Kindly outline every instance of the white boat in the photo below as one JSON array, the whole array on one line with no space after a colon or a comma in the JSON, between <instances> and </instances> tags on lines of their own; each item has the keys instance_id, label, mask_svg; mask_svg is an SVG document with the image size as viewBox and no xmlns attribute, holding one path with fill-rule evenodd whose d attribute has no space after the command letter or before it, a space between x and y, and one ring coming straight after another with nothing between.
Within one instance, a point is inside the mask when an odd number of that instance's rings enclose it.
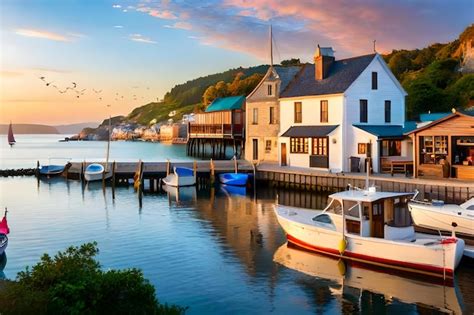
<instances>
[{"instance_id":1,"label":"white boat","mask_svg":"<svg viewBox=\"0 0 474 315\"><path fill-rule=\"evenodd\" d=\"M174 172L162 179L163 183L169 186L178 187L188 186L192 186L196 184L196 175L193 169L184 167L174 167Z\"/></svg>"},{"instance_id":2,"label":"white boat","mask_svg":"<svg viewBox=\"0 0 474 315\"><path fill-rule=\"evenodd\" d=\"M306 249L342 258L405 271L446 278L451 278L462 257L464 248L464 241L455 237L445 237L429 238L417 237L410 219L407 203L412 194L403 193L379 192L372 188L366 191L356 190L344 191L330 195L329 205L323 210L318 211L279 205L274 206L279 223L286 232L288 241Z\"/></svg>"},{"instance_id":3,"label":"white boat","mask_svg":"<svg viewBox=\"0 0 474 315\"><path fill-rule=\"evenodd\" d=\"M354 297L359 298L364 290L383 295L387 301L398 300L406 303L422 305L437 311L458 314L463 314L463 303L456 283L452 286L439 283L427 282L411 277L405 277L399 274L387 273L377 270L372 270L360 264L353 265L348 262L319 254L306 252L293 247L285 243L277 249L273 257L275 262L286 267L311 276L330 281L331 282L323 282L331 291L334 295L342 297L352 293L358 295Z\"/></svg>"},{"instance_id":4,"label":"white boat","mask_svg":"<svg viewBox=\"0 0 474 315\"><path fill-rule=\"evenodd\" d=\"M113 173L109 170L107 171L102 164L95 163L91 163L93 164L88 165L85 170L84 175L85 180L89 182L92 181L98 181L103 179L103 178L107 179L111 177Z\"/></svg>"},{"instance_id":5,"label":"white boat","mask_svg":"<svg viewBox=\"0 0 474 315\"><path fill-rule=\"evenodd\" d=\"M441 201L425 202L413 200L408 204L409 209L414 222L416 225L424 228L440 231L454 232L461 237L463 236L474 237L474 198L472 198L464 203L459 205L453 204L445 204Z\"/></svg>"},{"instance_id":6,"label":"white boat","mask_svg":"<svg viewBox=\"0 0 474 315\"><path fill-rule=\"evenodd\" d=\"M105 167L101 164L97 163L93 163L87 166L84 172L84 177L87 182L93 181L97 181L105 179L112 177L112 173L110 170L109 164L110 146L112 130L111 125L111 116L109 116L109 121L108 138L106 152L106 158Z\"/></svg>"}]
</instances>

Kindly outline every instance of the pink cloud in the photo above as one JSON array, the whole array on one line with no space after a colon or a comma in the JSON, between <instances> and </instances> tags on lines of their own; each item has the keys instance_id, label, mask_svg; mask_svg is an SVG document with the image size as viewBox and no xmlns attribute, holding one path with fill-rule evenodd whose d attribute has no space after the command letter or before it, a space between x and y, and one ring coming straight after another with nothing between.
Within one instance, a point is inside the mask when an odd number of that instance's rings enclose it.
<instances>
[{"instance_id":1,"label":"pink cloud","mask_svg":"<svg viewBox=\"0 0 474 315\"><path fill-rule=\"evenodd\" d=\"M177 19L177 17L172 11L168 10L160 10L149 7L143 6L136 9L139 12L141 12L149 14L151 16L162 19Z\"/></svg>"},{"instance_id":2,"label":"pink cloud","mask_svg":"<svg viewBox=\"0 0 474 315\"><path fill-rule=\"evenodd\" d=\"M18 29L14 32L18 35L26 37L38 38L43 39L55 41L68 42L73 40L69 37L61 34L48 31L41 30L35 29ZM71 36L76 37L78 37L72 34L71 35Z\"/></svg>"},{"instance_id":3,"label":"pink cloud","mask_svg":"<svg viewBox=\"0 0 474 315\"><path fill-rule=\"evenodd\" d=\"M165 25L165 27L170 28L181 29L186 30L190 30L192 29L192 25L190 23L186 22L177 22L171 25Z\"/></svg>"}]
</instances>

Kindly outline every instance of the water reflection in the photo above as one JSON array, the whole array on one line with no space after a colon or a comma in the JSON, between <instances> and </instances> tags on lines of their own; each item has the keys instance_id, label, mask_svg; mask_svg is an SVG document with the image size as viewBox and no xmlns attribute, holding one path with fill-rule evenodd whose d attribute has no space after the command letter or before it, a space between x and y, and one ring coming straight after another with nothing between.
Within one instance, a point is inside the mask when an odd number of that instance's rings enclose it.
<instances>
[{"instance_id":1,"label":"water reflection","mask_svg":"<svg viewBox=\"0 0 474 315\"><path fill-rule=\"evenodd\" d=\"M169 205L177 207L187 207L195 205L197 198L197 190L196 186L182 187L174 187L166 185L163 185L163 190L167 193Z\"/></svg>"},{"instance_id":2,"label":"water reflection","mask_svg":"<svg viewBox=\"0 0 474 315\"><path fill-rule=\"evenodd\" d=\"M445 312L453 312L460 315L463 310L463 305L457 284L455 282L454 287L431 283L415 279L406 278L353 265L340 260L317 254L307 252L283 243L274 254L274 261L286 267L318 278L313 281L303 280L302 284L315 290L314 297L315 307L320 307L331 301L331 296L335 296L341 302L350 300L351 308L347 304L345 308L352 312L357 308L363 312L372 311L396 300L417 305L418 311L425 310L435 310ZM376 294L374 297L369 294Z\"/></svg>"}]
</instances>

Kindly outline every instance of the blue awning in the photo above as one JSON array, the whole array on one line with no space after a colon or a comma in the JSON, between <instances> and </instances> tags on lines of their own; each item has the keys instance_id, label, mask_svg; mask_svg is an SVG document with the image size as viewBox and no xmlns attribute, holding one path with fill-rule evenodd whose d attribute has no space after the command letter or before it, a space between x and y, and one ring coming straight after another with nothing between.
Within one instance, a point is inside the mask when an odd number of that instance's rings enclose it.
<instances>
[{"instance_id":1,"label":"blue awning","mask_svg":"<svg viewBox=\"0 0 474 315\"><path fill-rule=\"evenodd\" d=\"M339 126L337 125L326 125L322 126L293 126L289 128L286 132L281 135L283 137L302 137L306 138L313 137L323 137L328 135L329 134Z\"/></svg>"},{"instance_id":2,"label":"blue awning","mask_svg":"<svg viewBox=\"0 0 474 315\"><path fill-rule=\"evenodd\" d=\"M403 138L404 136L404 127L400 125L358 125L354 124L353 126L380 138Z\"/></svg>"},{"instance_id":3,"label":"blue awning","mask_svg":"<svg viewBox=\"0 0 474 315\"><path fill-rule=\"evenodd\" d=\"M231 97L217 98L206 108L205 112L225 111L230 110L242 109L243 105L245 101L245 96L233 96Z\"/></svg>"}]
</instances>

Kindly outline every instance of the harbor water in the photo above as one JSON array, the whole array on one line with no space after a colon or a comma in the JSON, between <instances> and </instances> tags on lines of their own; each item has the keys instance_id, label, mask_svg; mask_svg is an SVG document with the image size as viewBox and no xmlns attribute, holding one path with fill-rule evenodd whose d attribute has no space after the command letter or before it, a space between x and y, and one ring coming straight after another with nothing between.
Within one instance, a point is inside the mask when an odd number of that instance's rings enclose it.
<instances>
[{"instance_id":1,"label":"harbor water","mask_svg":"<svg viewBox=\"0 0 474 315\"><path fill-rule=\"evenodd\" d=\"M374 270L365 266L349 264L323 256L306 252L287 245L285 236L276 219L272 208L277 199L284 204L321 209L326 204L327 192L305 192L259 187L255 196L251 190L231 189L224 187L174 190L144 194L142 208L132 187L117 187L114 200L110 186L103 190L100 183L83 186L80 182L58 178L37 180L33 177L0 177L0 207L8 206L11 232L6 256L0 266L0 276L12 279L27 266L36 263L43 253L53 254L71 245L97 241L100 251L98 256L103 268L140 268L155 287L159 301L189 307L188 314L289 314L321 313L340 314L364 313L383 314L423 314L437 312L448 312L472 314L474 310L474 266L464 260L457 271L454 286L446 286L429 280L404 276L382 270ZM19 136L14 149L2 145L1 168L34 167L38 159L47 161L50 157L59 156L80 159L91 159L101 157L105 144L98 142L56 142L61 136ZM146 160L186 160L184 146L167 146L157 143L113 142L111 154L114 160Z\"/></svg>"}]
</instances>

